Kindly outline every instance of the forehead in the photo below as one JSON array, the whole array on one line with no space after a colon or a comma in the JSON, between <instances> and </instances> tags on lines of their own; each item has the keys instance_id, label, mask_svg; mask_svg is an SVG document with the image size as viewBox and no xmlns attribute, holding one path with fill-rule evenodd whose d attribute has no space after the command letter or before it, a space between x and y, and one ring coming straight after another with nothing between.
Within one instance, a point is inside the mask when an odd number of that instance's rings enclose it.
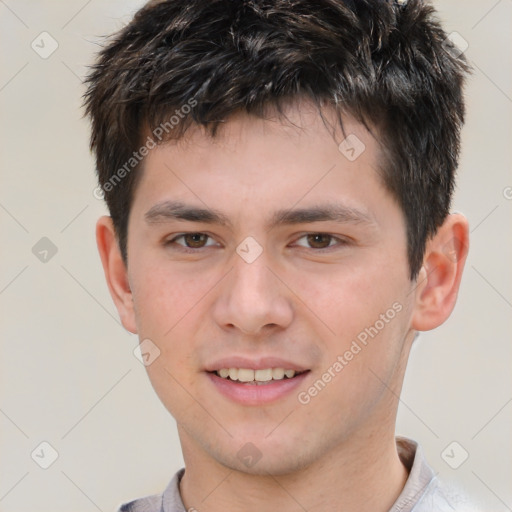
<instances>
[{"instance_id":1,"label":"forehead","mask_svg":"<svg viewBox=\"0 0 512 512\"><path fill-rule=\"evenodd\" d=\"M236 206L256 214L258 205L262 208L273 202L280 206L280 213L295 206L318 205L320 199L332 204L344 197L345 216L349 216L348 208L359 212L360 217L371 217L371 211L357 202L357 197L376 189L386 190L380 179L382 160L379 142L362 124L347 116L343 117L343 130L339 125L335 111L323 108L321 116L316 106L306 102L287 105L281 116L269 111L264 118L240 112L231 116L220 125L214 137L204 127L191 126L180 139L168 141L151 150L145 160L136 196L143 195L146 206L145 214L152 208L149 219L155 220L162 212L162 203L178 200L189 204L192 198L197 207L209 205L219 213Z\"/></svg>"},{"instance_id":2,"label":"forehead","mask_svg":"<svg viewBox=\"0 0 512 512\"><path fill-rule=\"evenodd\" d=\"M207 127L202 125L192 124L182 136L175 140L170 136L169 144L179 147L208 144L227 147L247 143L249 138L256 140L266 137L269 143L268 137L276 137L276 142L282 142L284 138L289 143L316 145L320 142L338 147L341 142L346 139L352 140L351 135L356 135L361 139L365 139L377 150L381 143L377 127L370 122L365 122L366 126L354 118L351 114L338 112L331 106L326 104L318 105L310 99L301 96L294 99L283 100L278 106L270 105L265 106L259 114L248 113L242 110L231 113L227 118L218 120L215 126L215 131L212 135L213 124Z\"/></svg>"}]
</instances>

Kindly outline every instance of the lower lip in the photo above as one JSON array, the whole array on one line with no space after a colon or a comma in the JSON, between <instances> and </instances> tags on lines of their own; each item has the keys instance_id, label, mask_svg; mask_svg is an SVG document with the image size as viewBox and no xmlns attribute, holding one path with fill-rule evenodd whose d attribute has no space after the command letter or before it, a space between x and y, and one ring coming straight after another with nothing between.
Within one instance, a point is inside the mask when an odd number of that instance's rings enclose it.
<instances>
[{"instance_id":1,"label":"lower lip","mask_svg":"<svg viewBox=\"0 0 512 512\"><path fill-rule=\"evenodd\" d=\"M306 371L293 378L271 381L265 384L247 384L222 378L214 373L206 373L221 394L234 401L244 405L259 405L268 403L279 400L289 394L298 387L299 387L310 371Z\"/></svg>"}]
</instances>

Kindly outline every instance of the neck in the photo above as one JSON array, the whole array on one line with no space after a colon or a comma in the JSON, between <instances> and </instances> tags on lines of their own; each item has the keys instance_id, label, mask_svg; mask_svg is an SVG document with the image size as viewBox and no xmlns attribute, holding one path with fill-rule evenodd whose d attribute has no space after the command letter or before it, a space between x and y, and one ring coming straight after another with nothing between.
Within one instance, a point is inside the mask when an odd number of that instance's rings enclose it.
<instances>
[{"instance_id":1,"label":"neck","mask_svg":"<svg viewBox=\"0 0 512 512\"><path fill-rule=\"evenodd\" d=\"M204 512L217 512L228 510L235 512L258 512L272 508L285 512L304 510L311 512L322 511L330 509L351 512L370 510L377 512L388 512L404 487L408 474L397 453L394 434L383 438L381 432L360 433L308 466L296 472L283 475L254 475L231 469L206 456L202 450L191 449L190 438L183 437L181 433L186 470L180 484L180 491L186 509Z\"/></svg>"}]
</instances>

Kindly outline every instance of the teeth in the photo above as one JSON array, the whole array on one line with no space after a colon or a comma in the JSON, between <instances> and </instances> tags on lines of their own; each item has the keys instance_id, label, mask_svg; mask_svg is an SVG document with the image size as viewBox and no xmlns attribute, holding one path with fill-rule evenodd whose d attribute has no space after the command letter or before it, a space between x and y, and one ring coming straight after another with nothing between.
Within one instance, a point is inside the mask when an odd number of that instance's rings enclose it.
<instances>
[{"instance_id":1,"label":"teeth","mask_svg":"<svg viewBox=\"0 0 512 512\"><path fill-rule=\"evenodd\" d=\"M215 371L217 375L223 378L228 378L234 381L247 382L268 382L272 380L281 380L285 377L292 378L296 375L296 371L290 369L278 368L259 369L257 370L241 368L225 368Z\"/></svg>"},{"instance_id":2,"label":"teeth","mask_svg":"<svg viewBox=\"0 0 512 512\"><path fill-rule=\"evenodd\" d=\"M254 373L254 380L261 382L264 382L272 380L273 374L272 369L268 368L270 369L264 369L256 370Z\"/></svg>"},{"instance_id":3,"label":"teeth","mask_svg":"<svg viewBox=\"0 0 512 512\"><path fill-rule=\"evenodd\" d=\"M279 380L283 379L285 374L285 370L282 368L275 368L273 369L272 370L272 378L275 380Z\"/></svg>"},{"instance_id":4,"label":"teeth","mask_svg":"<svg viewBox=\"0 0 512 512\"><path fill-rule=\"evenodd\" d=\"M249 382L254 381L255 372L251 369L238 369L238 380L241 382ZM230 372L231 374L231 370L230 368Z\"/></svg>"}]
</instances>

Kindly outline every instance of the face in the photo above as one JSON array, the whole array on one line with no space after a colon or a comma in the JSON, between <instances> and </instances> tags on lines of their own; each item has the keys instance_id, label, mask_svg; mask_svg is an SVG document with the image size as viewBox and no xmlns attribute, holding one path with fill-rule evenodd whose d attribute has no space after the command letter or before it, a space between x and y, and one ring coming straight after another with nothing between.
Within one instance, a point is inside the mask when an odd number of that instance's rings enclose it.
<instances>
[{"instance_id":1,"label":"face","mask_svg":"<svg viewBox=\"0 0 512 512\"><path fill-rule=\"evenodd\" d=\"M412 334L411 323L414 296L407 258L405 221L398 205L385 189L378 170L382 162L378 143L360 124L345 118L345 131L355 146L355 152L339 150L343 135L332 137L314 108L304 104L291 107L286 115L294 123L237 115L229 120L214 139L195 128L178 142L172 142L150 151L135 195L129 222L127 275L134 311L123 318L126 327L136 331L158 357L147 367L150 380L162 402L177 421L186 456L194 450L227 467L258 474L283 474L313 464L337 449L393 432L396 406Z\"/></svg>"}]
</instances>

